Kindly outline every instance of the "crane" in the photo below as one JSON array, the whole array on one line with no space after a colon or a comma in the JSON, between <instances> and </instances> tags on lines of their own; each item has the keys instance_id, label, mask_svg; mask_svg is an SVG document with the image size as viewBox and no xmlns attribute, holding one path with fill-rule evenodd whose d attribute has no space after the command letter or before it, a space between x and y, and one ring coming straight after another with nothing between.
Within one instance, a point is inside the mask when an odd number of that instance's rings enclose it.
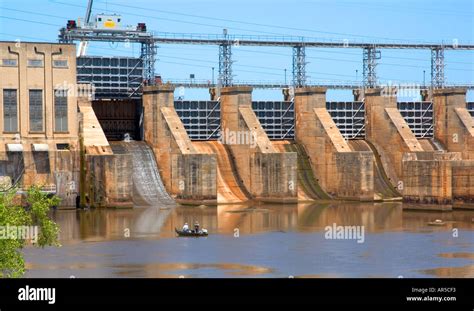
<instances>
[{"instance_id":1,"label":"crane","mask_svg":"<svg viewBox=\"0 0 474 311\"><path fill-rule=\"evenodd\" d=\"M89 0L88 3L84 20L84 25L86 25L90 23L91 14L92 10L93 0ZM81 40L77 54L78 57L85 56L86 54L88 43L89 42L85 40Z\"/></svg>"}]
</instances>

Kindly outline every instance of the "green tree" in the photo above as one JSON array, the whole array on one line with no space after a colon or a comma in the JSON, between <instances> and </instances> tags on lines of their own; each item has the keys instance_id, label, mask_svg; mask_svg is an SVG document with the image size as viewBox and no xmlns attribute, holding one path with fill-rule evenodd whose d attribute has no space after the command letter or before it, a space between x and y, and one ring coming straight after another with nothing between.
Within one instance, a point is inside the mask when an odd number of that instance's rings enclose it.
<instances>
[{"instance_id":1,"label":"green tree","mask_svg":"<svg viewBox=\"0 0 474 311\"><path fill-rule=\"evenodd\" d=\"M52 246L60 246L58 240L59 228L57 224L49 217L48 213L53 206L57 206L61 200L55 196L49 196L45 193L41 192L39 187L32 187L27 191L26 200L28 204L24 207L14 203L15 194L15 190L0 194L0 226L3 228L15 226L38 226L38 237L35 246L39 247ZM20 237L14 238L0 239L0 278L12 278L21 277L25 272L25 262L21 250L25 246L27 241Z\"/></svg>"}]
</instances>

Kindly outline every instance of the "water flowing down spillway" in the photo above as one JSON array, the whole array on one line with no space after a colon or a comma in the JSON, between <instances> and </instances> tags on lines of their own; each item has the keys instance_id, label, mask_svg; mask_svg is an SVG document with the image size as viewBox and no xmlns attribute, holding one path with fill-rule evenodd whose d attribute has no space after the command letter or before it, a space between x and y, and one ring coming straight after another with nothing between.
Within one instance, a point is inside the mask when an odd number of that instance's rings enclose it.
<instances>
[{"instance_id":1,"label":"water flowing down spillway","mask_svg":"<svg viewBox=\"0 0 474 311\"><path fill-rule=\"evenodd\" d=\"M303 201L308 200L328 200L332 199L331 196L324 191L319 184L313 172L309 158L303 146L299 144L293 142L287 141L273 141L273 144L276 149L281 152L296 152L298 158L297 162L298 186L298 198Z\"/></svg>"},{"instance_id":2,"label":"water flowing down spillway","mask_svg":"<svg viewBox=\"0 0 474 311\"><path fill-rule=\"evenodd\" d=\"M387 176L380 158L380 156L374 146L367 141L363 140L348 140L349 144L351 148L355 151L371 151L374 156L374 192L382 199L388 199L401 198L401 194L397 192Z\"/></svg>"},{"instance_id":3,"label":"water flowing down spillway","mask_svg":"<svg viewBox=\"0 0 474 311\"><path fill-rule=\"evenodd\" d=\"M174 201L167 192L161 179L154 155L153 151L145 142L139 141L133 141L127 142L124 141L120 142L110 142L111 146L114 153L127 153L132 155L133 169L133 175L134 191L133 198L135 206L160 206L173 205Z\"/></svg>"},{"instance_id":4,"label":"water flowing down spillway","mask_svg":"<svg viewBox=\"0 0 474 311\"><path fill-rule=\"evenodd\" d=\"M223 144L217 141L201 141L197 142L193 142L193 144L198 151L209 154L216 154L217 158L218 183L217 187L218 203L224 204L229 203L239 203L248 201L250 197L243 185L238 179L238 175L232 159L228 151Z\"/></svg>"}]
</instances>

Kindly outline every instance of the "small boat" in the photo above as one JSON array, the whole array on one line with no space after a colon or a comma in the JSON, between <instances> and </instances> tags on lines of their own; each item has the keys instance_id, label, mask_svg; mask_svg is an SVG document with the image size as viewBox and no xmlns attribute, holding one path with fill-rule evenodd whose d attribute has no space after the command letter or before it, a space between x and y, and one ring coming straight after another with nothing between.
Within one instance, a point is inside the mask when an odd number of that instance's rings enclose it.
<instances>
[{"instance_id":1,"label":"small boat","mask_svg":"<svg viewBox=\"0 0 474 311\"><path fill-rule=\"evenodd\" d=\"M175 227L175 231L179 238L180 237L207 237L208 235L208 233L206 229L202 229L201 231L197 232L196 232L192 230L187 231L179 230L176 228Z\"/></svg>"},{"instance_id":2,"label":"small boat","mask_svg":"<svg viewBox=\"0 0 474 311\"><path fill-rule=\"evenodd\" d=\"M428 223L428 225L433 226L441 226L445 225L445 222L441 221L443 220L438 219L434 221Z\"/></svg>"}]
</instances>

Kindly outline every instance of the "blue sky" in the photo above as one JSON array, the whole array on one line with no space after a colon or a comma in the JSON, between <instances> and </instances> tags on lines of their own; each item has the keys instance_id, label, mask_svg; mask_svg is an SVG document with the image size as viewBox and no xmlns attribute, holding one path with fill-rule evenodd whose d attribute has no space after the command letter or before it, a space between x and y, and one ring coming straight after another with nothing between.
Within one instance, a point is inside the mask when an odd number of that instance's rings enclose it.
<instances>
[{"instance_id":1,"label":"blue sky","mask_svg":"<svg viewBox=\"0 0 474 311\"><path fill-rule=\"evenodd\" d=\"M227 28L230 34L273 35L291 35L323 40L378 42L389 41L412 42L444 42L450 45L455 39L460 43L474 43L474 0L456 0L452 1L426 0L409 1L405 0L316 0L312 1L254 0L225 1L193 0L154 1L142 0L129 1L95 0L93 13L117 13L122 15L125 24L135 25L139 22L146 22L149 29L158 32L220 34L223 28ZM57 30L69 20L83 17L88 0L0 0L0 40L53 41L57 40ZM158 60L155 70L166 79L187 79L192 72L199 79L211 79L213 66L217 77L218 51L216 46L163 45L158 48ZM284 81L286 68L288 82L291 78L291 49L281 48L233 47L235 81ZM360 80L362 73L362 51L355 49L307 49L308 78L314 82L330 81L341 82ZM422 83L424 70L426 82L430 81L430 52L409 50L383 50L378 70L380 80L407 83ZM474 51L446 51L446 75L448 83L474 83ZM126 47L123 43L113 44L103 44L93 43L88 51L88 55L120 55L139 56L139 46ZM281 99L281 92L274 91L254 91L254 99ZM208 99L208 90L190 90L185 93L186 99ZM350 91L330 91L328 97L333 100L351 100ZM474 96L469 91L469 100L473 100Z\"/></svg>"}]
</instances>

